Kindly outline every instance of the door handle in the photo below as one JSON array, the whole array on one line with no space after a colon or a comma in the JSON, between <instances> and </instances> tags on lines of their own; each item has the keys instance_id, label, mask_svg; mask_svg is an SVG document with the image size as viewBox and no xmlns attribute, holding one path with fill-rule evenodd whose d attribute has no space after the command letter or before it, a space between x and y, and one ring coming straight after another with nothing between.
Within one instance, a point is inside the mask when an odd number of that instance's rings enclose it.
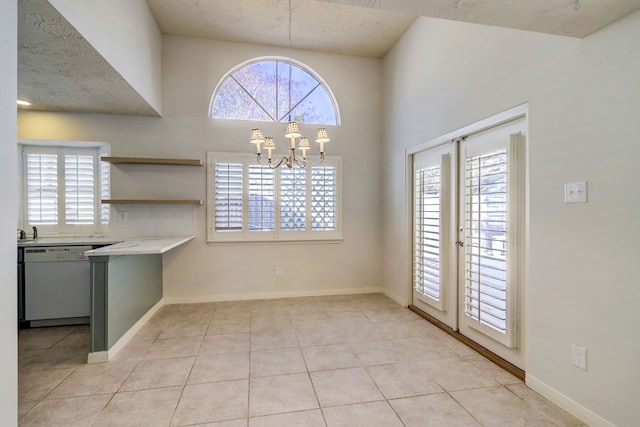
<instances>
[{"instance_id":1,"label":"door handle","mask_svg":"<svg viewBox=\"0 0 640 427\"><path fill-rule=\"evenodd\" d=\"M464 242L462 241L456 241L455 244L460 247L464 247Z\"/></svg>"}]
</instances>

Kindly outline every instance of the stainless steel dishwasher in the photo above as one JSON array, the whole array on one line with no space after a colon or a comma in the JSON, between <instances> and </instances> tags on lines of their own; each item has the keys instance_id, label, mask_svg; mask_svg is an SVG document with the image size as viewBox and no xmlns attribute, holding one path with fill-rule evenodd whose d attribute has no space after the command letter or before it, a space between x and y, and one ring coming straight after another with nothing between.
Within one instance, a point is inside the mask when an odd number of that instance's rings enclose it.
<instances>
[{"instance_id":1,"label":"stainless steel dishwasher","mask_svg":"<svg viewBox=\"0 0 640 427\"><path fill-rule=\"evenodd\" d=\"M83 252L93 249L91 246L53 246L51 247L41 247L25 248L24 254L25 272L25 292L24 296L25 312L25 321L29 321L31 326L46 326L76 324L88 324L90 311L90 264Z\"/></svg>"}]
</instances>

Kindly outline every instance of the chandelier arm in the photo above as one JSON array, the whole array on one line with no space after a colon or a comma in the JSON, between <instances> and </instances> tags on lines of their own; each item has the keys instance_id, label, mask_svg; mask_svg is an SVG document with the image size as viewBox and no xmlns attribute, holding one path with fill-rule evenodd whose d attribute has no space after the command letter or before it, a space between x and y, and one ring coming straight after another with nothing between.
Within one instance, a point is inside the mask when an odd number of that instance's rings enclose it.
<instances>
[{"instance_id":1,"label":"chandelier arm","mask_svg":"<svg viewBox=\"0 0 640 427\"><path fill-rule=\"evenodd\" d=\"M283 156L278 159L278 160L274 162L268 159L268 163L264 163L262 160L261 154L257 154L257 160L258 164L265 166L267 166L272 169L277 169L283 162L287 160L287 157Z\"/></svg>"},{"instance_id":2,"label":"chandelier arm","mask_svg":"<svg viewBox=\"0 0 640 427\"><path fill-rule=\"evenodd\" d=\"M295 163L298 167L303 168L305 168L308 163L306 159L302 159L302 164L301 161L299 159L295 159Z\"/></svg>"},{"instance_id":3,"label":"chandelier arm","mask_svg":"<svg viewBox=\"0 0 640 427\"><path fill-rule=\"evenodd\" d=\"M281 164L287 160L288 159L284 156L283 156L276 162L269 162L268 166L272 169L276 169L281 166Z\"/></svg>"},{"instance_id":4,"label":"chandelier arm","mask_svg":"<svg viewBox=\"0 0 640 427\"><path fill-rule=\"evenodd\" d=\"M312 162L304 158L301 160L294 155L286 156L282 156L276 161L269 161L268 163L264 163L262 159L261 154L257 154L257 161L260 165L264 165L269 167L272 169L276 169L284 163L290 168L294 164L301 168L304 168L309 165L312 166L318 165L324 162L325 158L324 154L320 154L320 160L317 162Z\"/></svg>"},{"instance_id":5,"label":"chandelier arm","mask_svg":"<svg viewBox=\"0 0 640 427\"><path fill-rule=\"evenodd\" d=\"M325 157L323 153L321 153L320 156L320 161L316 162L305 161L305 165L310 165L312 166L322 164L325 159Z\"/></svg>"}]
</instances>

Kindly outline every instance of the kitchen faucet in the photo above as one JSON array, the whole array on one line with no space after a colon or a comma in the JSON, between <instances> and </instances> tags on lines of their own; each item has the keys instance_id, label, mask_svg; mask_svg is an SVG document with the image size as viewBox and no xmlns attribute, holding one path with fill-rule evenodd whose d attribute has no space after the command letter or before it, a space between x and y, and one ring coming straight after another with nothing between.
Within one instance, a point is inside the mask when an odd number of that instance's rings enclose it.
<instances>
[{"instance_id":1,"label":"kitchen faucet","mask_svg":"<svg viewBox=\"0 0 640 427\"><path fill-rule=\"evenodd\" d=\"M21 229L17 229L19 232L19 240L24 240L26 239L26 235L25 231Z\"/></svg>"},{"instance_id":2,"label":"kitchen faucet","mask_svg":"<svg viewBox=\"0 0 640 427\"><path fill-rule=\"evenodd\" d=\"M38 235L38 231L36 226L34 226L32 227L33 231L33 239L37 239Z\"/></svg>"}]
</instances>

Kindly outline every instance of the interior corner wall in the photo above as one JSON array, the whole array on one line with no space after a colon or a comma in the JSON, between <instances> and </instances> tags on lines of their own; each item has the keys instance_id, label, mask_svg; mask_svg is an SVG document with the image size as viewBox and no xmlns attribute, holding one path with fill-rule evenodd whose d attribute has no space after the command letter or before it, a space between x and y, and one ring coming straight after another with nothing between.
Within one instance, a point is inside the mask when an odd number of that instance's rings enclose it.
<instances>
[{"instance_id":1,"label":"interior corner wall","mask_svg":"<svg viewBox=\"0 0 640 427\"><path fill-rule=\"evenodd\" d=\"M162 115L161 70L161 33L150 10L144 0L121 0L99 1L73 0L48 0L64 17L93 47L138 93L158 114Z\"/></svg>"},{"instance_id":2,"label":"interior corner wall","mask_svg":"<svg viewBox=\"0 0 640 427\"><path fill-rule=\"evenodd\" d=\"M391 292L404 295L411 282L410 239L405 149L528 101L528 206L526 304L526 363L527 383L573 412L594 425L633 426L640 417L640 379L637 366L640 355L640 288L635 267L638 257L640 193L635 173L640 155L640 80L637 75L640 68L640 12L635 13L582 40L429 18L419 18L383 61L384 130L383 135L384 174L383 251L385 285ZM583 180L588 182L588 202L584 204L564 204L564 184ZM587 372L571 365L570 347L575 342L588 350Z\"/></svg>"},{"instance_id":3,"label":"interior corner wall","mask_svg":"<svg viewBox=\"0 0 640 427\"><path fill-rule=\"evenodd\" d=\"M5 2L0 18L0 168L5 175L0 184L0 197L3 201L0 211L0 275L2 282L0 288L0 341L2 345L0 349L0 426L17 426L18 403L17 372L17 317L16 254L15 225L17 221L17 173L16 156L17 152L16 135L17 60L17 2Z\"/></svg>"},{"instance_id":4,"label":"interior corner wall","mask_svg":"<svg viewBox=\"0 0 640 427\"><path fill-rule=\"evenodd\" d=\"M332 90L339 105L342 121L340 126L326 126L332 140L327 145L327 154L343 157L342 199L343 241L339 243L269 244L206 244L207 206L154 207L113 206L111 212L115 221L117 209L128 211L128 224L132 224L133 214L145 215L144 222L158 224L158 232L170 233L175 224L171 219L174 214L183 220L185 211L191 212L196 238L188 243L164 254L164 297L172 301L258 298L377 291L381 290L381 172L382 60L293 50L292 58L305 64L320 75ZM249 142L250 128L259 127L276 138L277 153L284 154L286 142L284 138L285 124L275 123L214 119L208 117L210 100L216 86L230 69L250 59L265 56L288 56L287 49L173 36L163 36L163 84L164 114L162 118L88 114L21 111L18 118L18 136L24 139L99 141L110 143L112 156L167 157L207 159L207 151L253 152L254 148ZM156 198L207 199L206 167L198 167L112 165L111 198ZM301 124L302 132L311 136L318 126ZM275 277L275 267L283 267L283 277ZM147 236L147 231L141 227L137 231Z\"/></svg>"}]
</instances>

